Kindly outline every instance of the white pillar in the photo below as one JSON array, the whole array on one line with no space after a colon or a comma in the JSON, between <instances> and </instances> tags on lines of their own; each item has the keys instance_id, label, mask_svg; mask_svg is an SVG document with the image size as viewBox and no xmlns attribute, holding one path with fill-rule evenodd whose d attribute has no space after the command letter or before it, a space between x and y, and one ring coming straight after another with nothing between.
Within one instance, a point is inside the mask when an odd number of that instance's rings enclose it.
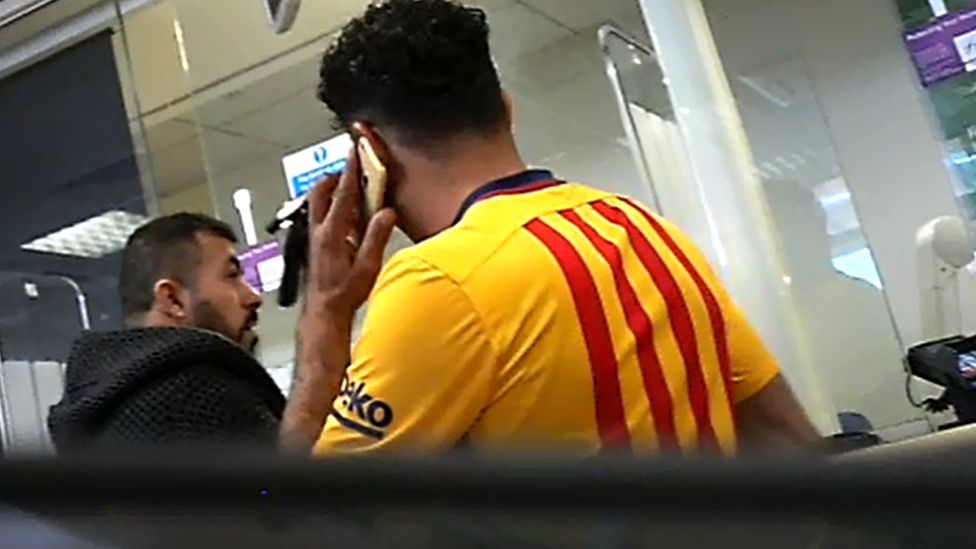
<instances>
[{"instance_id":1,"label":"white pillar","mask_svg":"<svg viewBox=\"0 0 976 549\"><path fill-rule=\"evenodd\" d=\"M837 423L834 407L819 386L805 337L789 292L790 279L781 264L772 222L767 210L745 132L700 0L640 0L646 21L669 88L676 116L687 145L697 189L657 182L659 194L692 193L685 201L696 204L702 211L693 218L709 220L713 242L697 242L704 248L713 250L721 263L717 266L732 293L782 364L784 372L810 415L823 432L835 432ZM673 219L680 224L693 220Z\"/></svg>"}]
</instances>

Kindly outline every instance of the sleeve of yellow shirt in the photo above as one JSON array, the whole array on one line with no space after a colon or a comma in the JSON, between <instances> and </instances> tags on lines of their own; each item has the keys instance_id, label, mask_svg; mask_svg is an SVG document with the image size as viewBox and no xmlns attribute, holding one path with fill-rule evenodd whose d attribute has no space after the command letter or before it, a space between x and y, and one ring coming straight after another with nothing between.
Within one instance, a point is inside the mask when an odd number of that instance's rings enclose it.
<instances>
[{"instance_id":1,"label":"sleeve of yellow shirt","mask_svg":"<svg viewBox=\"0 0 976 549\"><path fill-rule=\"evenodd\" d=\"M756 394L778 375L780 371L778 363L766 347L758 333L731 298L726 296L724 309L728 334L729 354L733 386L732 390L733 398L736 403L743 402Z\"/></svg>"},{"instance_id":2,"label":"sleeve of yellow shirt","mask_svg":"<svg viewBox=\"0 0 976 549\"><path fill-rule=\"evenodd\" d=\"M403 451L447 450L458 444L475 423L488 402L495 369L495 356L479 316L463 290L450 278L420 259L400 256L393 259L381 275L369 305L361 337L354 350L352 362L315 450L320 455L392 449Z\"/></svg>"}]
</instances>

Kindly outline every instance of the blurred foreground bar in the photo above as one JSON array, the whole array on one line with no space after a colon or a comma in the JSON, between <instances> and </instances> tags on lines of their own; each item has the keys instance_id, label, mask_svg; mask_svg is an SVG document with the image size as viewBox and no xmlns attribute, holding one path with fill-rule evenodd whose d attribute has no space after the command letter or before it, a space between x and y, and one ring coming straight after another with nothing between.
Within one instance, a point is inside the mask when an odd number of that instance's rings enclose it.
<instances>
[{"instance_id":1,"label":"blurred foreground bar","mask_svg":"<svg viewBox=\"0 0 976 549\"><path fill-rule=\"evenodd\" d=\"M82 460L0 461L0 497L8 507L0 516L0 546L31 546L26 540L59 539L43 546L70 547L186 547L226 545L236 547L531 547L695 547L710 544L757 547L976 547L976 528L969 519L976 511L976 429L959 430L836 458L721 461L700 460L672 461L609 455L585 460L538 457L490 457L461 454L432 458L398 456L354 460L294 461L199 451L169 455L97 457Z\"/></svg>"}]
</instances>

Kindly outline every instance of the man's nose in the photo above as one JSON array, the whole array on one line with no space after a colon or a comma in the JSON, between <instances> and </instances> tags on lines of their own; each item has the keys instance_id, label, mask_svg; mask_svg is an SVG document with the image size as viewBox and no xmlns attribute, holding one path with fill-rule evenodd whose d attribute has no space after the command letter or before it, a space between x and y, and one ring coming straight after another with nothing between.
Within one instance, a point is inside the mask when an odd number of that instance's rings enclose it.
<instances>
[{"instance_id":1,"label":"man's nose","mask_svg":"<svg viewBox=\"0 0 976 549\"><path fill-rule=\"evenodd\" d=\"M263 303L263 299L259 291L249 286L247 286L245 301L245 305L249 308L257 310L256 309L260 308Z\"/></svg>"}]
</instances>

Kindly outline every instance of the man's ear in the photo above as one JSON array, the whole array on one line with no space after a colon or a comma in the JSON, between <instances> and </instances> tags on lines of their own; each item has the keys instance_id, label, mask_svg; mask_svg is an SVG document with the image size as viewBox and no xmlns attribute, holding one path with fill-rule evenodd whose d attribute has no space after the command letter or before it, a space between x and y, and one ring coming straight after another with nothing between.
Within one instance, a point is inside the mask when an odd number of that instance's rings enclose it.
<instances>
[{"instance_id":1,"label":"man's ear","mask_svg":"<svg viewBox=\"0 0 976 549\"><path fill-rule=\"evenodd\" d=\"M354 141L358 141L359 138L366 138L382 164L389 169L393 160L389 145L383 135L372 126L362 122L354 122L352 125L352 134Z\"/></svg>"},{"instance_id":2,"label":"man's ear","mask_svg":"<svg viewBox=\"0 0 976 549\"><path fill-rule=\"evenodd\" d=\"M188 302L188 296L186 291L182 284L175 280L171 279L161 279L155 284L153 289L154 297L154 308L159 314L176 323L182 323L186 321L189 315Z\"/></svg>"}]
</instances>

